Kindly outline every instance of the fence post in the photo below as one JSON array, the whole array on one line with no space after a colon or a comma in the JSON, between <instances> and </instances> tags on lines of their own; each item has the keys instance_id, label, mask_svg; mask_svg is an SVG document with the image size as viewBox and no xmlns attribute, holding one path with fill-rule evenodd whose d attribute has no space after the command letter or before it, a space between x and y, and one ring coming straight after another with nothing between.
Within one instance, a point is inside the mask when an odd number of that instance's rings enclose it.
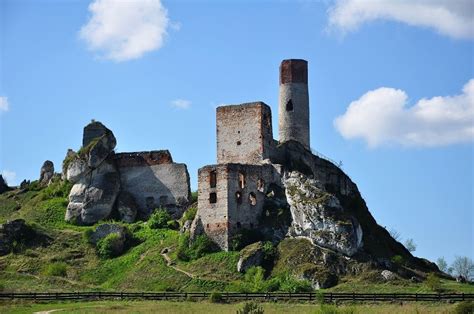
<instances>
[{"instance_id":1,"label":"fence post","mask_svg":"<svg viewBox=\"0 0 474 314\"><path fill-rule=\"evenodd\" d=\"M309 295L309 301L312 301L312 292L310 292Z\"/></svg>"},{"instance_id":2,"label":"fence post","mask_svg":"<svg viewBox=\"0 0 474 314\"><path fill-rule=\"evenodd\" d=\"M355 292L353 292L352 297L353 301L355 301Z\"/></svg>"},{"instance_id":3,"label":"fence post","mask_svg":"<svg viewBox=\"0 0 474 314\"><path fill-rule=\"evenodd\" d=\"M462 293L462 301L465 301L465 295L466 294Z\"/></svg>"},{"instance_id":4,"label":"fence post","mask_svg":"<svg viewBox=\"0 0 474 314\"><path fill-rule=\"evenodd\" d=\"M330 303L334 302L333 301L333 294L334 293L330 292ZM324 296L323 298L323 304L324 302Z\"/></svg>"},{"instance_id":5,"label":"fence post","mask_svg":"<svg viewBox=\"0 0 474 314\"><path fill-rule=\"evenodd\" d=\"M122 301L123 299L123 291L121 291L121 295L120 296Z\"/></svg>"},{"instance_id":6,"label":"fence post","mask_svg":"<svg viewBox=\"0 0 474 314\"><path fill-rule=\"evenodd\" d=\"M415 301L418 301L418 295L419 294L415 293Z\"/></svg>"}]
</instances>

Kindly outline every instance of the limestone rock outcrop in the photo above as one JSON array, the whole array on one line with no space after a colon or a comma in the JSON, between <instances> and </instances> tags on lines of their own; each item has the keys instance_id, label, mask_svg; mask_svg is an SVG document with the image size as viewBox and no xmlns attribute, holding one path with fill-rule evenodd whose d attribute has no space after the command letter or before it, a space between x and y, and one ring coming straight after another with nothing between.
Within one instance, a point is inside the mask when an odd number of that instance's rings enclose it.
<instances>
[{"instance_id":1,"label":"limestone rock outcrop","mask_svg":"<svg viewBox=\"0 0 474 314\"><path fill-rule=\"evenodd\" d=\"M46 160L43 164L40 171L40 176L39 180L40 184L44 185L48 185L51 181L54 175L54 165L52 161L48 160Z\"/></svg>"},{"instance_id":2,"label":"limestone rock outcrop","mask_svg":"<svg viewBox=\"0 0 474 314\"><path fill-rule=\"evenodd\" d=\"M16 219L5 223L0 225L0 256L6 255L15 250L24 246L28 246L37 243L45 243L48 239L48 237L38 233L31 227L27 225L23 219Z\"/></svg>"},{"instance_id":3,"label":"limestone rock outcrop","mask_svg":"<svg viewBox=\"0 0 474 314\"><path fill-rule=\"evenodd\" d=\"M108 218L111 214L120 190L120 176L113 161L107 159L112 155L116 144L115 138L111 131L104 126L99 122L94 122L85 127L84 132L83 147L77 154L71 154L68 152L69 163L66 167L66 178L74 184L70 192L69 198L69 202L66 213L65 219L70 222L87 225L93 224L100 220ZM93 139L92 135L99 136Z\"/></svg>"},{"instance_id":4,"label":"limestone rock outcrop","mask_svg":"<svg viewBox=\"0 0 474 314\"><path fill-rule=\"evenodd\" d=\"M5 192L11 190L11 189L7 184L2 175L0 175L0 194Z\"/></svg>"},{"instance_id":5,"label":"limestone rock outcrop","mask_svg":"<svg viewBox=\"0 0 474 314\"><path fill-rule=\"evenodd\" d=\"M133 222L137 219L147 219L154 210L159 207L166 208L172 217L179 218L189 202L191 195L190 191L189 176L186 165L174 163L169 152L165 150L159 151L128 153L115 153L116 139L112 131L99 122L93 121L84 128L82 148L77 152L69 150L63 165L63 177L74 184L69 195L69 202L64 220L81 225L90 225L102 220L113 217L118 217L123 221L129 223Z\"/></svg>"},{"instance_id":6,"label":"limestone rock outcrop","mask_svg":"<svg viewBox=\"0 0 474 314\"><path fill-rule=\"evenodd\" d=\"M292 218L292 223L288 234L294 237L306 237L314 244L340 252L348 256L354 255L362 245L362 230L356 218L345 211L336 197L326 191L320 182L296 171L288 173L287 177L283 179L286 190L287 200L290 206Z\"/></svg>"},{"instance_id":7,"label":"limestone rock outcrop","mask_svg":"<svg viewBox=\"0 0 474 314\"><path fill-rule=\"evenodd\" d=\"M254 243L247 246L241 250L239 260L237 264L237 272L245 273L249 268L256 266L260 266L264 259L263 243L261 241Z\"/></svg>"}]
</instances>

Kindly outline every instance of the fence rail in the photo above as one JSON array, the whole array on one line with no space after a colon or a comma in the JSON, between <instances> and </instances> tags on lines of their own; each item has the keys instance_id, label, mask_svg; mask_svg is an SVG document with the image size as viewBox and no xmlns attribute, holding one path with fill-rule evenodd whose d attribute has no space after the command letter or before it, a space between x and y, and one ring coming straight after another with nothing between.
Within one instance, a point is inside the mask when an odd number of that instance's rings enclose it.
<instances>
[{"instance_id":1,"label":"fence rail","mask_svg":"<svg viewBox=\"0 0 474 314\"><path fill-rule=\"evenodd\" d=\"M430 294L408 293L300 293L281 293L277 292L267 293L245 293L225 292L220 294L221 299L228 302L249 300L264 301L286 301L290 300L299 301L323 301L327 302L340 301L406 301L457 301L474 300L474 293L444 293ZM186 293L182 292L80 292L36 293L10 293L0 292L0 301L6 301L16 299L44 301L83 300L125 299L130 300L134 299L139 300L174 300L205 299L209 298L212 293L206 292L190 292Z\"/></svg>"}]
</instances>

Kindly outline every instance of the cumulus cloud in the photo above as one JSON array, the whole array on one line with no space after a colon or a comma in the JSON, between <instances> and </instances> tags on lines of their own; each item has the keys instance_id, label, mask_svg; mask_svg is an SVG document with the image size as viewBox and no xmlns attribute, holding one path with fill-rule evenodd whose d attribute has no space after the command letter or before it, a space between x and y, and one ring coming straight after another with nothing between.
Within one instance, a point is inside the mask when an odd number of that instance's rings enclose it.
<instances>
[{"instance_id":1,"label":"cumulus cloud","mask_svg":"<svg viewBox=\"0 0 474 314\"><path fill-rule=\"evenodd\" d=\"M8 185L13 186L16 184L16 173L12 171L8 170L3 170L2 169L1 174L7 183Z\"/></svg>"},{"instance_id":2,"label":"cumulus cloud","mask_svg":"<svg viewBox=\"0 0 474 314\"><path fill-rule=\"evenodd\" d=\"M363 24L371 21L380 19L391 20L405 23L409 25L431 28L442 34L455 38L474 38L474 2L471 0L336 0L335 4L329 9L329 24L330 28L338 29L344 33L356 30Z\"/></svg>"},{"instance_id":3,"label":"cumulus cloud","mask_svg":"<svg viewBox=\"0 0 474 314\"><path fill-rule=\"evenodd\" d=\"M350 104L345 113L334 120L335 127L344 138L348 139L363 138L369 147L375 147L384 144L400 144L404 146L438 146L474 141L474 79L470 79L464 86L461 94L452 96L439 96L428 99L424 98L411 107L407 106L408 95L402 90L384 87L367 92L361 97Z\"/></svg>"},{"instance_id":4,"label":"cumulus cloud","mask_svg":"<svg viewBox=\"0 0 474 314\"><path fill-rule=\"evenodd\" d=\"M9 110L9 107L8 98L4 96L0 96L0 113L1 111L5 112Z\"/></svg>"},{"instance_id":5,"label":"cumulus cloud","mask_svg":"<svg viewBox=\"0 0 474 314\"><path fill-rule=\"evenodd\" d=\"M173 100L171 103L172 106L179 109L189 109L191 105L191 101L182 99L175 99L177 100Z\"/></svg>"},{"instance_id":6,"label":"cumulus cloud","mask_svg":"<svg viewBox=\"0 0 474 314\"><path fill-rule=\"evenodd\" d=\"M141 57L145 53L158 49L162 46L166 35L169 22L167 11L162 5L160 0L130 0L126 1L108 0L95 0L89 5L89 9L91 16L88 22L81 29L79 35L88 45L91 50L99 52L105 58L120 62Z\"/></svg>"}]
</instances>

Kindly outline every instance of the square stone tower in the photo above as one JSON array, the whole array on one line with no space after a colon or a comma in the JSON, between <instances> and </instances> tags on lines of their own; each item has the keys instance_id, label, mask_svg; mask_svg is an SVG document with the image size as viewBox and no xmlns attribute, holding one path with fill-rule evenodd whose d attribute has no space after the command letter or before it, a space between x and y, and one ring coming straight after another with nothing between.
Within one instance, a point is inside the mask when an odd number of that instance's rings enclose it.
<instances>
[{"instance_id":1,"label":"square stone tower","mask_svg":"<svg viewBox=\"0 0 474 314\"><path fill-rule=\"evenodd\" d=\"M216 113L217 135L217 160L218 164L230 163L257 164L265 159L269 158L274 146L272 130L271 110L269 106L262 102L256 102L237 105L233 105L218 107Z\"/></svg>"}]
</instances>

